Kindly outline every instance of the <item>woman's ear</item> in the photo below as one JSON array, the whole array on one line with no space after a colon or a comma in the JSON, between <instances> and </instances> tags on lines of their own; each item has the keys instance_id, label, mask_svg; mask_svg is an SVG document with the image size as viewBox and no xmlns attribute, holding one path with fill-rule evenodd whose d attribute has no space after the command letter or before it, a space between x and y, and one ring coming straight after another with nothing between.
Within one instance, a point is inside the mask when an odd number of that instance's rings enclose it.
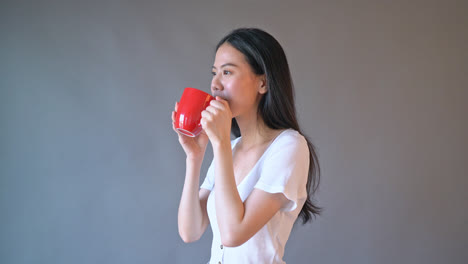
<instances>
[{"instance_id":1,"label":"woman's ear","mask_svg":"<svg viewBox=\"0 0 468 264\"><path fill-rule=\"evenodd\" d=\"M258 91L260 94L264 94L268 91L267 86L266 77L264 73L263 75L259 76L260 80L259 78L259 87Z\"/></svg>"}]
</instances>

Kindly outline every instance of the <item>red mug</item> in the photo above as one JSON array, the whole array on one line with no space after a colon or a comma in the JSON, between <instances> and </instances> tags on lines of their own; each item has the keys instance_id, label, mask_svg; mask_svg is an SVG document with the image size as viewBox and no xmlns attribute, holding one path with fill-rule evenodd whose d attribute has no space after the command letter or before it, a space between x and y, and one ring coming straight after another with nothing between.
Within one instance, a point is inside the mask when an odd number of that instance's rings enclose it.
<instances>
[{"instance_id":1,"label":"red mug","mask_svg":"<svg viewBox=\"0 0 468 264\"><path fill-rule=\"evenodd\" d=\"M195 137L200 134L202 128L200 123L201 117L201 112L206 109L207 106L209 106L211 100L214 100L215 98L209 94L205 92L191 87L187 87L184 91L180 100L176 114L174 124L177 131L187 136L191 137Z\"/></svg>"}]
</instances>

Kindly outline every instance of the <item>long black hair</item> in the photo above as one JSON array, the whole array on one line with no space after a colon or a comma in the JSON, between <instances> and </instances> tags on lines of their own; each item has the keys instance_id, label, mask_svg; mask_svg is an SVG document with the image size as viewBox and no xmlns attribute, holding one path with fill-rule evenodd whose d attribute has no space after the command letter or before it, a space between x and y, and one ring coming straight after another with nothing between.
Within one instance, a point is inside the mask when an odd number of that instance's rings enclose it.
<instances>
[{"instance_id":1,"label":"long black hair","mask_svg":"<svg viewBox=\"0 0 468 264\"><path fill-rule=\"evenodd\" d=\"M307 184L306 186L308 195L304 205L299 215L302 219L304 224L321 213L323 209L312 202L311 198L317 190L320 182L320 168L315 148L307 136L302 133L297 120L294 99L294 95L293 84L287 60L285 53L278 41L272 36L265 31L255 28L240 28L231 32L222 39L216 46L217 51L222 44L227 43L243 53L247 61L255 74L260 75L265 74L267 86L267 92L261 99L259 103L258 110L259 114L268 127L274 129L286 129L291 128L299 132L306 139L308 146L310 155L310 159ZM231 131L234 136L240 137L240 130L234 117L232 121Z\"/></svg>"}]
</instances>

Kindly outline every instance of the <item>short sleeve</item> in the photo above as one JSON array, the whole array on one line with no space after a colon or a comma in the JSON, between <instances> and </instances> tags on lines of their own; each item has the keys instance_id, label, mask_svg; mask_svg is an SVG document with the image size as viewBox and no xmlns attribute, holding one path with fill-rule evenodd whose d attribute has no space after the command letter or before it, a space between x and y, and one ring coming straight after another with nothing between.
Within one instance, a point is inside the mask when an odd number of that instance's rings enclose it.
<instances>
[{"instance_id":1,"label":"short sleeve","mask_svg":"<svg viewBox=\"0 0 468 264\"><path fill-rule=\"evenodd\" d=\"M213 189L214 185L214 181L215 177L214 172L214 159L208 169L207 173L203 182L200 188L206 189L211 191Z\"/></svg>"},{"instance_id":2,"label":"short sleeve","mask_svg":"<svg viewBox=\"0 0 468 264\"><path fill-rule=\"evenodd\" d=\"M309 166L309 152L307 142L304 137L295 131L287 131L286 135L280 135L271 145L263 162L259 179L254 188L260 189L270 193L283 193L290 202L280 209L283 211L292 211L296 209L298 205L302 205L305 201L307 197L307 192L306 188Z\"/></svg>"}]
</instances>

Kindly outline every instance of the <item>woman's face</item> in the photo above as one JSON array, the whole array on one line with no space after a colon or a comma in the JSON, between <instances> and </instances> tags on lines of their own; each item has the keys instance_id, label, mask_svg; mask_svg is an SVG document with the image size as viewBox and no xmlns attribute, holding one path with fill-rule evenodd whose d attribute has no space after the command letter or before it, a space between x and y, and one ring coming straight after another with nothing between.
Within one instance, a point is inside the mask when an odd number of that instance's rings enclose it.
<instances>
[{"instance_id":1,"label":"woman's face","mask_svg":"<svg viewBox=\"0 0 468 264\"><path fill-rule=\"evenodd\" d=\"M266 83L263 75L259 76L254 73L242 53L229 44L225 43L220 46L216 53L214 64L212 68L212 72L213 76L211 84L211 91L213 96L219 96L228 101L234 118L250 111L257 111L257 107L261 97L266 91Z\"/></svg>"}]
</instances>

